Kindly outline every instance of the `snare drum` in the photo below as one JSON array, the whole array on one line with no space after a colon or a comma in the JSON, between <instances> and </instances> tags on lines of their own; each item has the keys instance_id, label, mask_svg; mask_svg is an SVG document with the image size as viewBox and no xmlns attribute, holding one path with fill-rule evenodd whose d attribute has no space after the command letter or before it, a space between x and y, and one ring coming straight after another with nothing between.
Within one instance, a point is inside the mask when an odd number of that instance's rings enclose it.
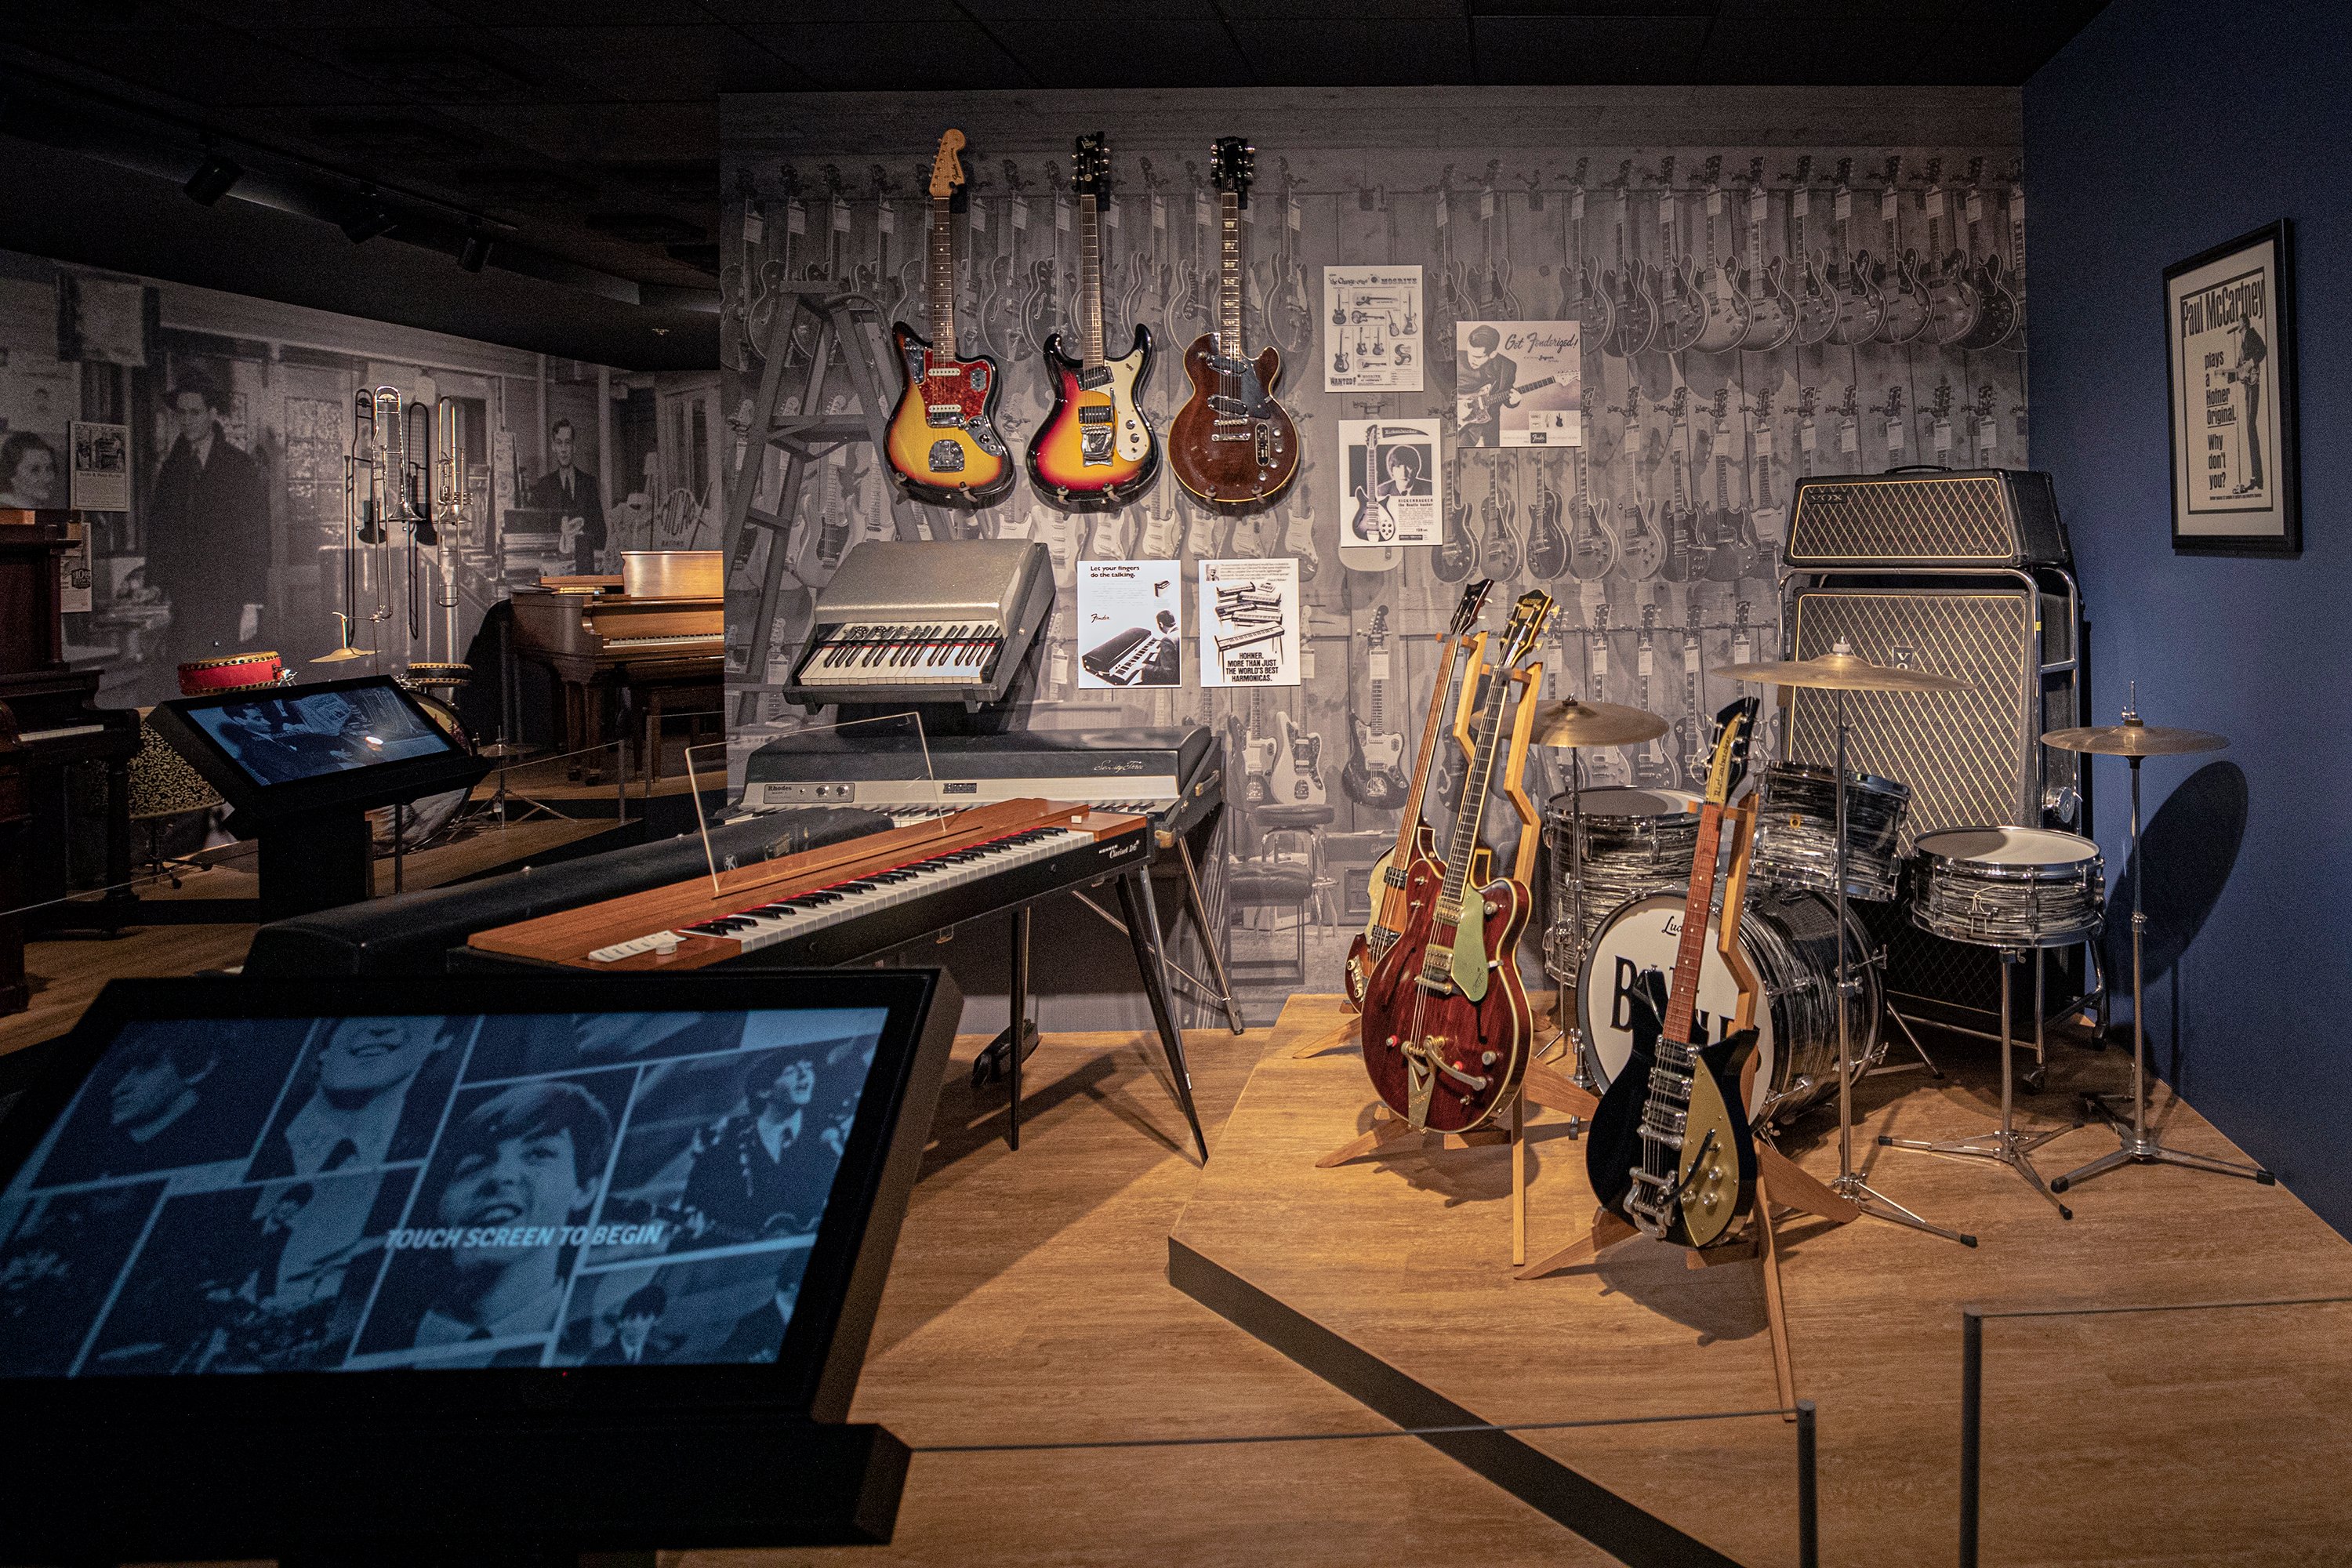
<instances>
[{"instance_id":1,"label":"snare drum","mask_svg":"<svg viewBox=\"0 0 2352 1568\"><path fill-rule=\"evenodd\" d=\"M1961 943L2012 950L2068 946L2094 936L2103 925L2105 862L2095 842L2076 835L2041 828L1983 826L1949 828L1920 836L1915 844L1912 923L1927 931Z\"/></svg>"},{"instance_id":2,"label":"snare drum","mask_svg":"<svg viewBox=\"0 0 2352 1568\"><path fill-rule=\"evenodd\" d=\"M279 683L284 673L279 654L274 651L259 650L226 657L178 664L178 683L182 696L207 696L229 690L248 689Z\"/></svg>"},{"instance_id":3,"label":"snare drum","mask_svg":"<svg viewBox=\"0 0 2352 1568\"><path fill-rule=\"evenodd\" d=\"M1698 835L1697 795L1679 790L1613 787L1585 790L1580 797L1583 829L1583 930L1574 930L1576 857L1571 853L1570 832L1574 817L1568 795L1552 797L1545 831L1552 871L1552 910L1545 939L1545 968L1555 979L1570 979L1581 952L1609 913L1626 900L1687 885Z\"/></svg>"},{"instance_id":4,"label":"snare drum","mask_svg":"<svg viewBox=\"0 0 2352 1568\"><path fill-rule=\"evenodd\" d=\"M1754 874L1770 883L1829 893L1835 892L1837 803L1834 769L1784 762L1766 768L1759 785L1753 857ZM1910 796L1908 786L1891 780L1853 772L1846 790L1848 898L1884 902L1897 897L1898 843Z\"/></svg>"},{"instance_id":5,"label":"snare drum","mask_svg":"<svg viewBox=\"0 0 2352 1568\"><path fill-rule=\"evenodd\" d=\"M1784 1122L1836 1089L1838 1037L1834 1005L1837 946L1834 906L1817 892L1751 889L1741 920L1741 949L1764 986L1758 1012L1759 1056L1748 1107L1751 1121L1765 1115ZM1629 997L1637 974L1653 967L1671 974L1677 961L1685 900L1682 894L1657 894L1629 901L1609 913L1579 977L1578 1007L1592 1069L1605 1088L1630 1060L1633 1044ZM1879 970L1864 962L1869 951L1865 931L1849 910L1846 943L1850 968L1859 984L1846 999L1851 1050L1857 1073L1883 1058ZM1726 1033L1738 989L1717 946L1720 913L1713 915L1703 957L1696 1005L1702 1025L1717 1039Z\"/></svg>"}]
</instances>

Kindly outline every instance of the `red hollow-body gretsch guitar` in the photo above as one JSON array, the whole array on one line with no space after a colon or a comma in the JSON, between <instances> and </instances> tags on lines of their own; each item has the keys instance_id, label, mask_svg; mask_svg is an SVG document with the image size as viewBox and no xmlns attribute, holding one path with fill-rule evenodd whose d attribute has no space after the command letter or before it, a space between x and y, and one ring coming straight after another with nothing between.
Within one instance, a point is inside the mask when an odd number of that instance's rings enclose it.
<instances>
[{"instance_id":1,"label":"red hollow-body gretsch guitar","mask_svg":"<svg viewBox=\"0 0 2352 1568\"><path fill-rule=\"evenodd\" d=\"M960 131L949 130L940 140L929 184L932 210L929 238L929 309L932 338L925 340L901 322L891 332L904 384L887 430L887 457L892 474L913 499L937 505L978 508L1003 499L1016 480L1016 468L994 423L1001 383L996 362L984 356L967 359L958 356L954 315L953 190L964 182L959 154L966 141Z\"/></svg>"},{"instance_id":2,"label":"red hollow-body gretsch guitar","mask_svg":"<svg viewBox=\"0 0 2352 1568\"><path fill-rule=\"evenodd\" d=\"M1501 637L1502 657L1492 667L1475 730L1474 749L1443 866L1417 854L1407 871L1408 918L1402 937L1373 969L1362 1005L1362 1056L1374 1088L1384 1103L1414 1130L1460 1133L1482 1126L1509 1107L1526 1069L1534 1026L1515 953L1533 906L1528 888L1507 877L1473 889L1467 879L1503 732L1511 671L1531 656L1553 612L1551 597L1538 590L1521 596Z\"/></svg>"},{"instance_id":3,"label":"red hollow-body gretsch guitar","mask_svg":"<svg viewBox=\"0 0 2352 1568\"><path fill-rule=\"evenodd\" d=\"M1259 510L1278 500L1297 477L1301 453L1292 417L1272 396L1281 373L1280 351L1270 345L1251 358L1244 342L1244 266L1241 216L1254 174L1254 148L1241 138L1220 138L1212 150L1212 179L1219 194L1221 216L1219 316L1217 329L1194 340L1183 360L1192 393L1170 426L1170 460L1181 486L1198 500L1231 512Z\"/></svg>"},{"instance_id":4,"label":"red hollow-body gretsch guitar","mask_svg":"<svg viewBox=\"0 0 2352 1568\"><path fill-rule=\"evenodd\" d=\"M1070 357L1058 332L1045 342L1043 356L1054 380L1054 408L1032 439L1027 456L1031 478L1041 495L1066 510L1097 510L1119 507L1149 488L1157 478L1160 458L1157 439L1138 401L1152 365L1152 342L1148 326L1136 324L1130 349L1117 360L1107 357L1101 264L1099 214L1108 201L1109 153L1100 132L1077 138L1072 179L1078 214L1080 358Z\"/></svg>"}]
</instances>

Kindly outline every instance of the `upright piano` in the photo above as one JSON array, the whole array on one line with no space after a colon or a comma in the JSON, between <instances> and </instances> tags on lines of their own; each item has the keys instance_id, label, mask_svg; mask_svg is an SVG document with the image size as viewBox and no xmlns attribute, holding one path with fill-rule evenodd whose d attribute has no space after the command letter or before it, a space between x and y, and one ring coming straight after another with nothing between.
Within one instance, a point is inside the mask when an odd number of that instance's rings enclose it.
<instances>
[{"instance_id":1,"label":"upright piano","mask_svg":"<svg viewBox=\"0 0 2352 1568\"><path fill-rule=\"evenodd\" d=\"M0 840L0 912L61 899L70 887L68 764L96 762L105 769L107 898L98 905L103 921L115 924L131 903L128 766L140 743L137 712L97 708L98 672L71 670L64 658L60 563L72 550L64 510L0 510L0 731L11 739L0 751L0 822L15 814L22 823L20 847ZM0 913L0 1012L7 1011L11 973L21 988L21 924ZM35 918L37 924L56 924L67 917L54 911ZM74 914L87 913L86 906L66 906Z\"/></svg>"},{"instance_id":2,"label":"upright piano","mask_svg":"<svg viewBox=\"0 0 2352 1568\"><path fill-rule=\"evenodd\" d=\"M571 753L602 745L604 693L615 692L621 710L620 734L628 734L633 713L655 695L694 690L699 705L716 710L723 671L723 557L719 552L625 552L623 574L545 577L511 594L514 653L550 668L562 689L561 747Z\"/></svg>"}]
</instances>

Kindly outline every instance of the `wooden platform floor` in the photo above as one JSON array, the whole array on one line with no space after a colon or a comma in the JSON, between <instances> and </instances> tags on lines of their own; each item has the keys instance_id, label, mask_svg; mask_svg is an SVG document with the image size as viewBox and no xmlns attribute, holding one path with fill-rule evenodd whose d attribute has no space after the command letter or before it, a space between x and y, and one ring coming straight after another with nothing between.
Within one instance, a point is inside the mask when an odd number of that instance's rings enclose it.
<instances>
[{"instance_id":1,"label":"wooden platform floor","mask_svg":"<svg viewBox=\"0 0 2352 1568\"><path fill-rule=\"evenodd\" d=\"M1293 997L1175 1228L1176 1239L1488 1420L1525 1422L1768 1407L1777 1403L1756 1263L1689 1271L1680 1251L1637 1238L1574 1270L1524 1283L1511 1279L1507 1152L1500 1149L1433 1153L1318 1172L1313 1162L1368 1125L1371 1098L1353 1047L1295 1061L1292 1048L1342 1020L1336 998ZM1787 1225L1784 1274L1800 1394L1819 1405L1823 1562L1874 1564L1953 1562L1957 1540L1960 1306L2209 1301L2250 1297L2352 1295L2352 1248L2284 1189L2162 1167L2131 1167L2071 1193L2072 1224L2010 1172L1981 1162L1869 1147L1871 1180L1905 1205L1981 1237L1974 1251L1883 1222ZM2352 1307L1992 1322L1987 1326L1984 1562L2003 1564L2346 1563L2352 1503L2332 1480L2352 1467ZM1769 1419L1530 1435L1544 1451L1745 1563L1796 1561L1792 1434ZM1942 1049L1948 1081L1910 1075L1871 1079L1856 1099L1868 1132L1949 1139L1981 1131L1998 1120L1996 1058L1981 1043ZM1581 1145L1549 1112L1532 1127L1529 1256L1539 1257L1580 1235L1593 1208ZM2062 1111L2079 1088L2122 1087L2130 1065L2123 1054L2053 1047L2051 1090L2021 1102ZM2184 1102L2158 1101L2168 1140L2196 1152L2242 1157ZM1834 1120L1825 1109L1805 1117L1785 1146L1810 1172L1835 1174ZM2113 1147L2111 1133L2086 1128L2043 1147L2041 1168L2060 1173Z\"/></svg>"}]
</instances>

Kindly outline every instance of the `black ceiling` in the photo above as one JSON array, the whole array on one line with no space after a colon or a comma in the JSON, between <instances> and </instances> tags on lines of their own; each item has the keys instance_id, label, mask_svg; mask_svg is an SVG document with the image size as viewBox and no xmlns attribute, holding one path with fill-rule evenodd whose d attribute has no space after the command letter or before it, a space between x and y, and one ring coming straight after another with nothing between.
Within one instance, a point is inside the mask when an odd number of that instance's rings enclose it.
<instances>
[{"instance_id":1,"label":"black ceiling","mask_svg":"<svg viewBox=\"0 0 2352 1568\"><path fill-rule=\"evenodd\" d=\"M2097 13L2101 0L45 0L0 20L0 62L9 90L1 128L51 150L1 175L0 243L58 254L59 233L83 235L71 258L325 305L641 369L713 363L719 94L730 91L982 90L1062 88L1528 84L2001 85L2021 83ZM214 208L199 208L172 190L205 156L206 139L253 175ZM376 200L398 224L386 238L354 247L331 226ZM92 158L130 169L186 210L141 202L113 177L73 178ZM454 258L470 228L496 240L486 272L460 273ZM290 224L318 231L285 255Z\"/></svg>"}]
</instances>

